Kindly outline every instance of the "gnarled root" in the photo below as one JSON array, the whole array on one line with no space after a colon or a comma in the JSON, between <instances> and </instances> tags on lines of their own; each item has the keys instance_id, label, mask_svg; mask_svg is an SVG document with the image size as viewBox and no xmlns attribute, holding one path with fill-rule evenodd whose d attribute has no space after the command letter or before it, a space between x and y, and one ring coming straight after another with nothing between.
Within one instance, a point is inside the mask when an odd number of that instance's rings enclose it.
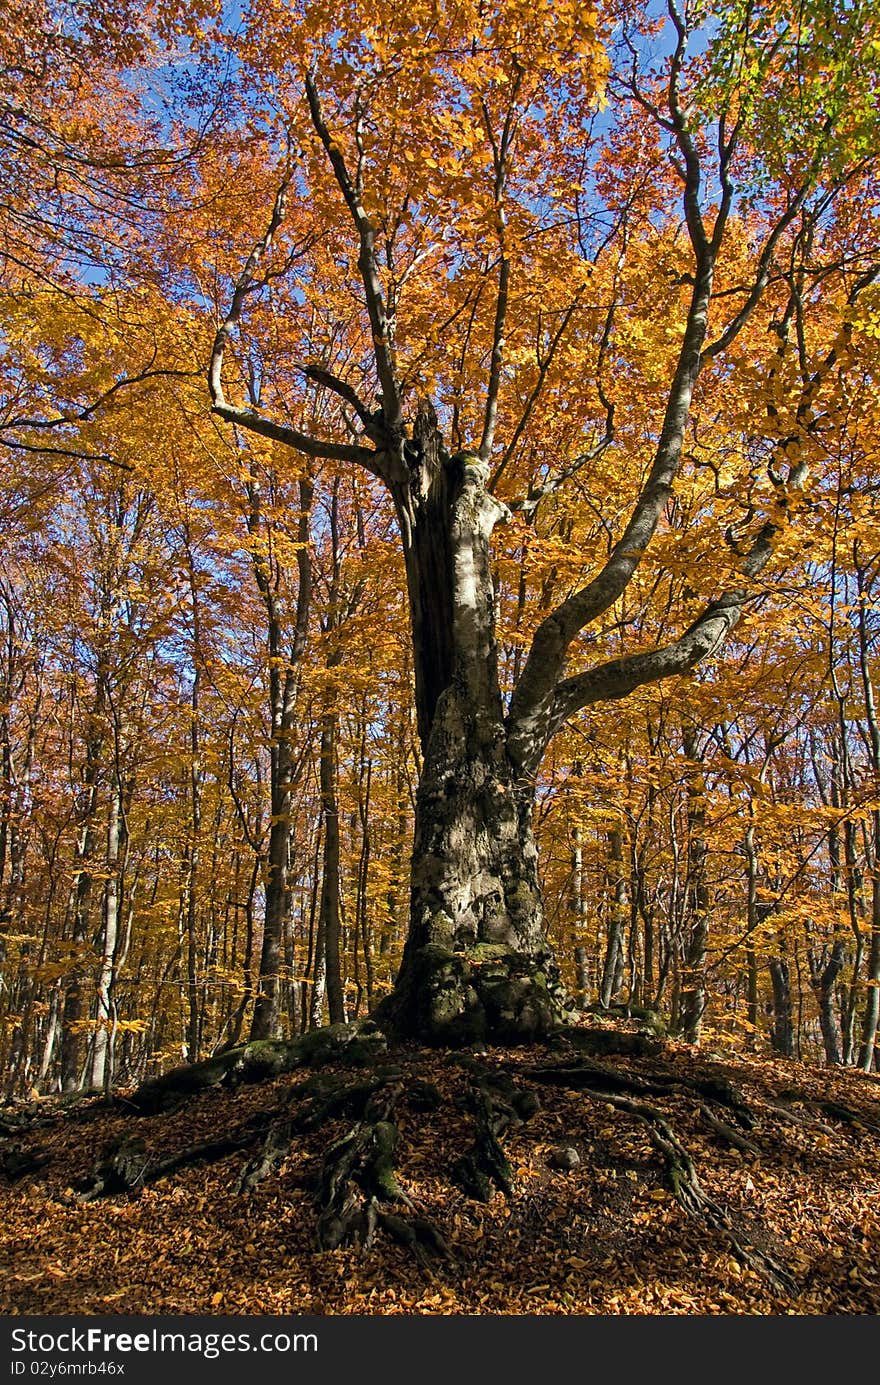
<instances>
[{"instance_id":1,"label":"gnarled root","mask_svg":"<svg viewBox=\"0 0 880 1385\"><path fill-rule=\"evenodd\" d=\"M562 1067L533 1068L530 1073L534 1080L585 1090L594 1098L634 1116L646 1125L650 1141L663 1157L667 1184L680 1206L691 1216L700 1218L720 1234L741 1263L763 1275L777 1291L793 1297L800 1291L797 1283L786 1269L766 1253L745 1242L735 1230L729 1213L702 1189L690 1155L660 1109L617 1091L600 1089L597 1070L601 1066L590 1062ZM727 1106L742 1125L753 1122L744 1101L730 1084L713 1082L689 1082L688 1087ZM620 1074L616 1085L641 1093L647 1088L665 1093L673 1091L676 1084L652 1084ZM715 1118L705 1105L701 1105L702 1112L709 1117L713 1128L739 1147L754 1149L744 1138Z\"/></svg>"},{"instance_id":2,"label":"gnarled root","mask_svg":"<svg viewBox=\"0 0 880 1385\"><path fill-rule=\"evenodd\" d=\"M512 1171L499 1139L510 1127L520 1125L539 1108L538 1098L533 1092L517 1088L504 1074L476 1071L467 1101L475 1117L476 1133L472 1149L456 1161L451 1170L452 1180L469 1196L479 1201L489 1202L496 1187L509 1199L512 1193Z\"/></svg>"},{"instance_id":3,"label":"gnarled root","mask_svg":"<svg viewBox=\"0 0 880 1385\"><path fill-rule=\"evenodd\" d=\"M399 1129L393 1118L404 1088L401 1082L386 1082L367 1093L367 1083L346 1092L348 1100L365 1098L362 1119L326 1149L317 1188L318 1219L317 1238L320 1249L332 1249L354 1242L368 1248L378 1227L411 1251L422 1268L427 1268L430 1257L451 1258L448 1246L439 1231L421 1215L406 1217L383 1209L382 1203L401 1204L413 1213L417 1207L398 1182L395 1169L395 1156L399 1141ZM345 1092L336 1093L337 1102L346 1096Z\"/></svg>"}]
</instances>

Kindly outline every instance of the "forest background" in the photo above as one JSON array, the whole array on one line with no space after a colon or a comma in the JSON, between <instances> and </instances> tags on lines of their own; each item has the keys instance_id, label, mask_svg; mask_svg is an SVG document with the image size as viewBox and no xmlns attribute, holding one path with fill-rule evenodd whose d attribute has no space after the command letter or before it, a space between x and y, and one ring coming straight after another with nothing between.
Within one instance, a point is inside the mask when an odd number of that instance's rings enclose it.
<instances>
[{"instance_id":1,"label":"forest background","mask_svg":"<svg viewBox=\"0 0 880 1385\"><path fill-rule=\"evenodd\" d=\"M507 515L492 537L499 682L507 706L545 618L623 553L629 575L569 654L573 674L643 656L642 677L571 706L537 770L534 815L547 928L567 991L583 1005L637 1007L692 1042L872 1068L880 994L880 727L874 694L879 646L878 355L877 12L862 0L725 6L426 3L412 6L265 2L241 14L201 0L139 4L19 0L0 38L0 322L0 1070L6 1095L125 1086L243 1039L362 1017L393 988L410 919L410 845L423 760L399 525L364 446L385 428L392 391L409 425L429 398L456 455L479 458ZM655 474L657 441L692 319L707 226L714 272L674 483L657 492L654 528L634 558L620 543ZM724 635L675 668L658 660L728 601ZM354 170L374 249L370 265L341 173Z\"/></svg>"}]
</instances>

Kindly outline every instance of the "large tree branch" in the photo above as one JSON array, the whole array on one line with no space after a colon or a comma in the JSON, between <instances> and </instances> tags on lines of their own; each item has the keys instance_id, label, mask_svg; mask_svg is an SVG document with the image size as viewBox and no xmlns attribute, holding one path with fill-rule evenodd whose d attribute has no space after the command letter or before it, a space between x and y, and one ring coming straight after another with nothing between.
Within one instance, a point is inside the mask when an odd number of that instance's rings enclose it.
<instances>
[{"instance_id":1,"label":"large tree branch","mask_svg":"<svg viewBox=\"0 0 880 1385\"><path fill-rule=\"evenodd\" d=\"M358 266L364 289L382 401L384 423L400 480L405 478L402 449L404 433L400 389L393 353L391 337L375 249L375 231L364 208L359 187L350 176L340 147L333 139L323 114L320 98L313 75L309 71L305 78L306 94L313 126L324 148L357 231L359 243Z\"/></svg>"},{"instance_id":2,"label":"large tree branch","mask_svg":"<svg viewBox=\"0 0 880 1385\"><path fill-rule=\"evenodd\" d=\"M331 459L359 464L381 479L385 479L376 452L354 445L338 443L316 439L286 425L264 418L253 410L216 402L211 411L228 422L241 426L258 435L284 444L310 457L317 459Z\"/></svg>"},{"instance_id":3,"label":"large tree branch","mask_svg":"<svg viewBox=\"0 0 880 1385\"><path fill-rule=\"evenodd\" d=\"M729 135L723 120L719 123L717 153L722 196L711 235L706 230L700 204L701 163L679 90L687 38L687 23L672 0L667 5L678 40L671 58L667 94L669 119L659 121L674 137L679 152L674 164L683 182L685 219L695 259L693 290L684 337L668 398L655 459L624 531L599 573L558 607L540 624L510 705L508 745L513 761L525 771L534 767L543 748L543 728L557 715L556 698L569 646L576 635L612 605L628 586L654 533L678 471L694 386L703 362L722 351L745 325L767 286L778 245L814 190L824 154L825 129L804 179L776 223L761 251L754 281L741 308L715 342L705 347L714 265L733 200L731 165L739 134L738 123ZM702 622L667 650L633 657L636 663L614 664L615 679L645 681L654 675L644 671L665 666L664 660L687 660L717 626L721 614L728 621L739 599L729 594L707 610ZM743 563L745 575L752 576L769 560L777 527L768 520ZM789 464L787 488L801 484L802 463ZM806 389L801 414L809 413L815 389ZM824 209L840 188L826 191L819 205ZM584 684L585 690L599 685L595 681ZM785 458L785 443L777 449Z\"/></svg>"},{"instance_id":4,"label":"large tree branch","mask_svg":"<svg viewBox=\"0 0 880 1385\"><path fill-rule=\"evenodd\" d=\"M374 442L381 443L383 439L382 431L376 426L376 422L366 405L360 398L355 389L347 382L342 380L324 367L314 364L308 364L302 368L304 376L314 382L325 387L348 403L360 420L365 432Z\"/></svg>"},{"instance_id":5,"label":"large tree branch","mask_svg":"<svg viewBox=\"0 0 880 1385\"><path fill-rule=\"evenodd\" d=\"M741 617L757 579L773 558L776 540L789 513L792 497L802 490L808 475L808 462L801 445L801 435L812 431L819 423L814 411L819 392L849 345L853 330L849 314L842 325L840 337L816 368L804 380L796 417L801 431L798 436L780 439L775 446L785 472L784 480L777 476L776 515L762 524L740 564L741 575L750 585L732 589L708 604L681 636L664 646L616 658L557 683L544 730L543 742L535 741L530 760L523 762L523 772L533 772L548 741L574 713L595 703L622 699L639 687L686 673L716 652ZM846 295L851 314L861 292L871 284L880 272L880 265L864 272ZM789 316L797 311L801 300L793 289Z\"/></svg>"},{"instance_id":6,"label":"large tree branch","mask_svg":"<svg viewBox=\"0 0 880 1385\"><path fill-rule=\"evenodd\" d=\"M560 682L555 692L549 730L550 737L577 711L594 703L624 698L640 686L687 672L712 654L720 645L741 616L746 597L745 591L732 591L710 604L678 639L665 646L620 657Z\"/></svg>"},{"instance_id":7,"label":"large tree branch","mask_svg":"<svg viewBox=\"0 0 880 1385\"><path fill-rule=\"evenodd\" d=\"M673 6L670 8L679 35L668 87L670 121L682 160L685 217L695 259L695 274L683 339L670 388L658 445L652 466L638 496L625 529L598 575L564 601L539 625L509 708L509 750L516 765L531 765L553 707L555 692L571 642L577 633L608 609L628 586L655 531L678 472L694 386L700 370L712 290L715 253L705 229L700 208L701 165L680 99L678 83L688 33Z\"/></svg>"}]
</instances>

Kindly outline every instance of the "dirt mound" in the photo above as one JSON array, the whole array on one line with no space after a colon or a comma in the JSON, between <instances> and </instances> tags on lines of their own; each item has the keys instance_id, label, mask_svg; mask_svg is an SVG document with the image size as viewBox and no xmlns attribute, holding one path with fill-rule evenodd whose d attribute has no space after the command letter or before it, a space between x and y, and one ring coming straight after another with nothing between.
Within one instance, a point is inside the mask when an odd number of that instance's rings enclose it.
<instances>
[{"instance_id":1,"label":"dirt mound","mask_svg":"<svg viewBox=\"0 0 880 1385\"><path fill-rule=\"evenodd\" d=\"M572 1031L548 1045L462 1054L394 1047L378 1056L324 1064L248 1083L217 1083L149 1115L139 1113L129 1100L44 1101L0 1110L0 1306L6 1313L504 1314L875 1314L880 1310L880 1078L750 1058L720 1060L622 1028Z\"/></svg>"}]
</instances>

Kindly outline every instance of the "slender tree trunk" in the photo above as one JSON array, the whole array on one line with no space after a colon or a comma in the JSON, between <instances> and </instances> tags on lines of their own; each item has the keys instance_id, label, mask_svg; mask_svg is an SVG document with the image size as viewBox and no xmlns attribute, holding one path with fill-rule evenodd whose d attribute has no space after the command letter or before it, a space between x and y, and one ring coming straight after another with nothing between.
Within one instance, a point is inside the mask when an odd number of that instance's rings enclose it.
<instances>
[{"instance_id":1,"label":"slender tree trunk","mask_svg":"<svg viewBox=\"0 0 880 1385\"><path fill-rule=\"evenodd\" d=\"M189 839L186 866L186 897L187 905L186 922L187 972L187 1054L190 1062L197 1062L200 1056L203 1019L203 1001L199 986L198 893L200 857L202 778L201 770L200 715L201 654L196 651L191 696L190 759L189 774L190 806ZM194 619L196 623L195 645L199 645L198 616L193 587Z\"/></svg>"},{"instance_id":2,"label":"slender tree trunk","mask_svg":"<svg viewBox=\"0 0 880 1385\"><path fill-rule=\"evenodd\" d=\"M342 979L340 939L340 841L336 754L337 718L334 710L324 716L322 723L320 754L320 787L324 829L324 839L318 933L324 939L326 990L330 1023L342 1023L346 1019Z\"/></svg>"},{"instance_id":3,"label":"slender tree trunk","mask_svg":"<svg viewBox=\"0 0 880 1385\"><path fill-rule=\"evenodd\" d=\"M253 553L253 569L266 611L270 663L269 676L271 725L270 774L271 822L266 866L264 922L258 984L250 1033L252 1041L276 1037L280 1015L280 978L287 907L289 903L289 855L294 768L293 739L300 663L306 646L311 595L311 570L307 547L313 487L310 480L300 481L300 514L297 535L298 586L292 645L286 650L283 605L279 598L280 570L276 561L269 561L262 548L265 522L260 488L253 478L247 487L250 503L249 530L258 540Z\"/></svg>"},{"instance_id":4,"label":"slender tree trunk","mask_svg":"<svg viewBox=\"0 0 880 1385\"><path fill-rule=\"evenodd\" d=\"M623 855L622 832L615 828L609 835L609 843L611 900L609 910L607 937L600 996L603 1008L608 1008L620 992L623 979L627 889L623 869Z\"/></svg>"},{"instance_id":5,"label":"slender tree trunk","mask_svg":"<svg viewBox=\"0 0 880 1385\"><path fill-rule=\"evenodd\" d=\"M73 952L72 966L65 983L62 1013L61 1060L61 1090L66 1093L78 1090L82 1081L84 1048L82 1028L85 1013L84 960L82 954L91 936L91 916L93 885L93 862L97 844L96 822L99 771L104 743L103 717L105 709L104 683L99 671L99 680L91 728L86 739L86 757L83 775L83 798L82 821L75 859L76 880L74 895L71 944Z\"/></svg>"},{"instance_id":6,"label":"slender tree trunk","mask_svg":"<svg viewBox=\"0 0 880 1385\"><path fill-rule=\"evenodd\" d=\"M375 966L373 952L373 943L368 913L368 891L372 846L370 822L370 806L373 763L365 754L365 724L363 724L360 762L358 807L361 835L361 845L357 873L357 889L354 936L354 951L356 956L359 938L363 952L367 1010L373 1009L375 982Z\"/></svg>"},{"instance_id":7,"label":"slender tree trunk","mask_svg":"<svg viewBox=\"0 0 880 1385\"><path fill-rule=\"evenodd\" d=\"M319 908L317 921L314 934L314 950L308 1012L309 1016L309 1025L311 1029L319 1028L323 1022L323 1010L326 991L327 967L326 938L324 924Z\"/></svg>"},{"instance_id":8,"label":"slender tree trunk","mask_svg":"<svg viewBox=\"0 0 880 1385\"><path fill-rule=\"evenodd\" d=\"M121 786L117 779L111 796L107 839L106 862L106 880L104 890L102 930L102 953L96 988L96 1025L91 1052L90 1084L93 1089L102 1089L105 1084L113 1011L112 993L115 973L119 912L119 868L122 821Z\"/></svg>"},{"instance_id":9,"label":"slender tree trunk","mask_svg":"<svg viewBox=\"0 0 880 1385\"><path fill-rule=\"evenodd\" d=\"M871 834L869 863L872 881L870 939L868 958L867 994L862 1022L859 1065L863 1071L870 1072L875 1062L875 1048L880 1020L880 810L875 809L871 816ZM866 720L868 729L869 758L875 789L880 785L880 724L870 666L871 647L868 626L868 603L872 594L866 580L866 570L856 561L859 596L859 661Z\"/></svg>"},{"instance_id":10,"label":"slender tree trunk","mask_svg":"<svg viewBox=\"0 0 880 1385\"><path fill-rule=\"evenodd\" d=\"M865 1072L870 1072L875 1062L875 1053L878 1030L880 1026L880 879L878 875L878 865L875 858L873 870L870 944L868 958L868 985L860 1039L859 1066ZM880 842L880 822L876 831Z\"/></svg>"},{"instance_id":11,"label":"slender tree trunk","mask_svg":"<svg viewBox=\"0 0 880 1385\"><path fill-rule=\"evenodd\" d=\"M586 939L587 916L583 854L583 832L578 826L572 831L571 858L571 874L569 890L569 909L576 977L576 998L579 1005L585 1008L590 1002L590 977L589 954Z\"/></svg>"},{"instance_id":12,"label":"slender tree trunk","mask_svg":"<svg viewBox=\"0 0 880 1385\"><path fill-rule=\"evenodd\" d=\"M699 1042L706 1001L706 986L705 971L709 932L709 891L706 871L707 861L705 798L705 781L696 733L690 726L683 729L683 749L692 767L688 770L687 793L688 845L687 919L682 971L682 988L680 1004L680 1025L685 1042L695 1044Z\"/></svg>"},{"instance_id":13,"label":"slender tree trunk","mask_svg":"<svg viewBox=\"0 0 880 1385\"><path fill-rule=\"evenodd\" d=\"M771 960L770 965L773 999L773 1015L771 1033L771 1044L773 1051L781 1056L794 1058L795 1052L790 971L787 959L781 955Z\"/></svg>"}]
</instances>

